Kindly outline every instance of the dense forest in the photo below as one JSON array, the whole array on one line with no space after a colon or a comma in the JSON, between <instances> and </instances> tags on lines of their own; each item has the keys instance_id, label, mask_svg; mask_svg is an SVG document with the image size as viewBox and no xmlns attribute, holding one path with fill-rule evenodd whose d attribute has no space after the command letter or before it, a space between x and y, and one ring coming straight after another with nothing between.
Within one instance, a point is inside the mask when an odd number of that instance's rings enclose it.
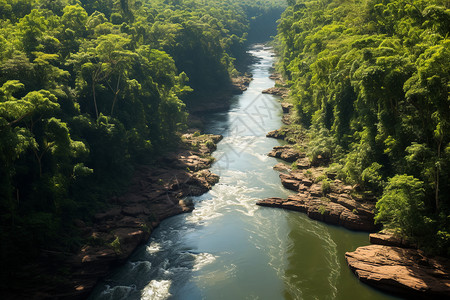
<instances>
[{"instance_id":1,"label":"dense forest","mask_svg":"<svg viewBox=\"0 0 450 300\"><path fill-rule=\"evenodd\" d=\"M153 164L160 154L172 149L179 141L179 132L186 129L187 112L185 102L195 101L197 96L206 93L218 93L230 85L230 78L239 74L237 67L245 58L247 39L261 40L261 19L278 17L285 8L284 1L182 0L148 1L118 0L0 0L0 257L2 285L8 285L7 275L13 268L32 263L42 249L66 252L77 251L83 242L73 223L74 218L89 222L92 215L106 205L105 200L125 187L137 164Z\"/></svg>"},{"instance_id":2,"label":"dense forest","mask_svg":"<svg viewBox=\"0 0 450 300\"><path fill-rule=\"evenodd\" d=\"M310 158L314 161L319 157L330 162L328 171L337 173L340 178L359 187L365 194L378 199L376 221L389 229L411 238L422 248L430 252L450 255L450 103L449 99L450 57L450 2L445 0L292 0L279 23L278 50L281 56L277 67L287 81L296 110L297 123L308 129Z\"/></svg>"}]
</instances>

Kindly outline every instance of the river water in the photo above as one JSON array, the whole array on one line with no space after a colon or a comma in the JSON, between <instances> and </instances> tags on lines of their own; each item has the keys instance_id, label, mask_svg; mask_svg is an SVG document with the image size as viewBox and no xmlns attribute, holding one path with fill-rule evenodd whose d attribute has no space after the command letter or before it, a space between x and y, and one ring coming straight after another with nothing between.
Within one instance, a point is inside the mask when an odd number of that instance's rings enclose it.
<instances>
[{"instance_id":1,"label":"river water","mask_svg":"<svg viewBox=\"0 0 450 300\"><path fill-rule=\"evenodd\" d=\"M282 187L278 173L271 168L279 161L266 155L271 149L284 142L264 137L267 132L282 127L280 102L274 96L261 94L261 90L274 86L273 80L269 79L273 58L271 49L257 45L251 48L250 53L260 59L252 66L253 80L245 93L235 97L230 111L210 114L206 123L207 133L222 134L224 138L214 154L217 160L211 170L222 177L208 194L193 198L195 209L192 213L175 216L164 221L152 234L150 241L134 253L127 263L96 287L90 299L342 299L394 299L359 282L346 265L344 254L368 243L368 234L355 232L317 222L300 213L255 206L257 200L268 197L286 197L291 193Z\"/></svg>"}]
</instances>

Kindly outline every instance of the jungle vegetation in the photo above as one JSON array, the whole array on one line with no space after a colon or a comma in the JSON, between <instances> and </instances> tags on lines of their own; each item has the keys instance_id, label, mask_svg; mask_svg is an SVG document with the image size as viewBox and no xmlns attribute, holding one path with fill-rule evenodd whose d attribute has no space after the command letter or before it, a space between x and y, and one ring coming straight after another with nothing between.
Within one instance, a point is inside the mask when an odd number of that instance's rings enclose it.
<instances>
[{"instance_id":1,"label":"jungle vegetation","mask_svg":"<svg viewBox=\"0 0 450 300\"><path fill-rule=\"evenodd\" d=\"M77 251L83 242L74 225L73 219L80 219L89 223L93 214L106 205L106 199L126 186L135 166L141 164L152 164L158 156L176 146L179 140L179 132L186 128L185 99L195 100L197 94L214 91L218 92L230 84L230 78L239 74L236 67L245 55L247 38L253 23L269 14L281 13L285 6L284 1L183 0L0 0L0 244L1 284L6 285L9 272L20 266L32 263L42 249L64 252Z\"/></svg>"},{"instance_id":2,"label":"jungle vegetation","mask_svg":"<svg viewBox=\"0 0 450 300\"><path fill-rule=\"evenodd\" d=\"M313 161L318 155L330 161L332 169L345 181L359 186L366 193L378 198L376 221L388 228L412 239L429 252L450 255L450 101L449 97L450 59L450 1L439 0L291 0L279 23L278 50L281 56L277 68L286 79L296 108L297 122L309 131L310 156Z\"/></svg>"}]
</instances>

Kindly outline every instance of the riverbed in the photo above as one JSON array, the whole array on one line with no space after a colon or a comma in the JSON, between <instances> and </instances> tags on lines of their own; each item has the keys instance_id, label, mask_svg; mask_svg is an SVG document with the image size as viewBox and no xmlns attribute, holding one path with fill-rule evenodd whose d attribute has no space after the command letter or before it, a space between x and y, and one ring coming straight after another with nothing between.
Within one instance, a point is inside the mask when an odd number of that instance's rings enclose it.
<instances>
[{"instance_id":1,"label":"riverbed","mask_svg":"<svg viewBox=\"0 0 450 300\"><path fill-rule=\"evenodd\" d=\"M257 58L251 69L254 78L246 92L233 98L231 107L228 111L208 114L205 124L206 133L221 134L225 137L219 144L214 156L216 160L211 170L222 177L210 192L199 197L191 197L196 207L192 213L175 216L162 222L153 233L148 243L137 250L127 262L97 286L89 299L395 299L359 282L347 267L344 254L368 243L368 234L350 231L342 228L328 225L309 219L305 214L255 206L256 201L269 197L286 197L291 193L282 187L277 171L272 168L279 161L266 155L272 148L285 142L265 137L267 132L280 128L282 112L279 101L275 96L262 94L262 90L272 87L275 83L269 77L274 58L272 50L262 45L254 45L249 52Z\"/></svg>"}]
</instances>

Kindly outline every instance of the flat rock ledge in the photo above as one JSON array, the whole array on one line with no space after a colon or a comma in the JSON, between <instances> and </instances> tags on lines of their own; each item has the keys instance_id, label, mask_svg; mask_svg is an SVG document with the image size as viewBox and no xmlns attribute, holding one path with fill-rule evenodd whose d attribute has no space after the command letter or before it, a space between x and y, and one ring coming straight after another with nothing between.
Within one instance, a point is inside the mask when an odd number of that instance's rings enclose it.
<instances>
[{"instance_id":1,"label":"flat rock ledge","mask_svg":"<svg viewBox=\"0 0 450 300\"><path fill-rule=\"evenodd\" d=\"M309 218L333 225L342 226L350 230L372 232L376 231L380 228L374 224L373 218L373 214L367 210L364 214L357 212L357 207L361 206L355 203L353 208L349 205L346 207L336 202L331 202L330 198L313 196L303 193L299 194L291 195L287 199L277 198L276 197L264 199L255 203L260 206L279 208L306 213ZM352 203L347 198L339 201ZM340 199L336 197L333 197L331 199Z\"/></svg>"},{"instance_id":2,"label":"flat rock ledge","mask_svg":"<svg viewBox=\"0 0 450 300\"><path fill-rule=\"evenodd\" d=\"M353 186L344 185L342 181L335 179L334 174L328 174L328 178L331 183L329 189L323 189L322 182L316 183L311 176L306 175L309 170L312 175L313 168L309 159L301 152L292 145L277 146L267 155L288 162L295 162L296 170L291 170L288 166L280 163L273 168L281 172L279 176L283 186L288 189L298 193L290 196L286 199L278 198L270 198L259 201L255 204L262 206L280 208L306 213L310 218L330 224L341 226L351 230L371 232L375 232L379 230L379 226L374 224L374 211L375 205L373 201L355 198L352 196ZM273 136L279 134L279 131L275 131L267 136Z\"/></svg>"},{"instance_id":3,"label":"flat rock ledge","mask_svg":"<svg viewBox=\"0 0 450 300\"><path fill-rule=\"evenodd\" d=\"M383 245L368 245L370 246L360 247L353 252L347 252L345 255L349 266L358 278L363 282L381 290L399 295L408 299L450 299L450 263L449 259L438 257L426 257L421 250L403 248Z\"/></svg>"},{"instance_id":4,"label":"flat rock ledge","mask_svg":"<svg viewBox=\"0 0 450 300\"><path fill-rule=\"evenodd\" d=\"M274 147L272 151L268 154L268 156L281 159L287 162L293 162L300 158L304 158L305 156L306 155L300 153L291 145L285 145L283 146L278 146ZM267 134L268 137L274 137L278 138L283 139L285 138L285 134L283 132L279 131L274 131Z\"/></svg>"},{"instance_id":5,"label":"flat rock ledge","mask_svg":"<svg viewBox=\"0 0 450 300\"><path fill-rule=\"evenodd\" d=\"M77 253L63 258L51 256L46 260L54 265L56 261L67 269L69 275L59 283L43 283L35 290L21 291L23 298L44 299L85 299L100 279L106 276L118 265L124 262L133 253L136 248L148 240L152 231L162 220L175 215L192 211L193 204L184 199L188 196L197 196L207 192L220 178L208 170L214 160L210 155L216 149L216 145L223 137L219 135L184 134L182 138L185 146L180 150L161 159L162 167L152 167L142 166L135 173L128 191L124 195L110 199L110 208L95 215L92 224L88 225L80 220L76 220L75 224L89 242Z\"/></svg>"},{"instance_id":6,"label":"flat rock ledge","mask_svg":"<svg viewBox=\"0 0 450 300\"><path fill-rule=\"evenodd\" d=\"M289 93L289 91L287 88L281 87L273 87L262 91L263 94L269 94L279 96L283 98L287 98Z\"/></svg>"}]
</instances>

